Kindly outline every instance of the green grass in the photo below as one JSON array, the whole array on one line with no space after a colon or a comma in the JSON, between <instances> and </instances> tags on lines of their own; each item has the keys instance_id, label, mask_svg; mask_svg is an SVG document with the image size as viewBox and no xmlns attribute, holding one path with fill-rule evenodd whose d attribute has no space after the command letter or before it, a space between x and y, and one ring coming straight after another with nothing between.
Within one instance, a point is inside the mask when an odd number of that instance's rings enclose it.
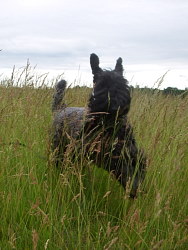
<instances>
[{"instance_id":1,"label":"green grass","mask_svg":"<svg viewBox=\"0 0 188 250\"><path fill-rule=\"evenodd\" d=\"M27 83L23 88L13 87L11 83L9 87L0 87L0 212L0 249L123 249L186 249L188 244L188 134L188 98L164 96L156 92L152 94L134 91L129 118L133 126L138 144L145 149L148 161L147 175L142 187L142 191L134 201L128 199L126 195L117 182L104 171L95 167L86 159L82 162L67 162L65 171L60 174L52 164L50 150L50 130L52 118L51 109L52 89L27 87ZM68 91L66 96L67 102L74 106L85 106L89 93L88 89L78 88Z\"/></svg>"}]
</instances>

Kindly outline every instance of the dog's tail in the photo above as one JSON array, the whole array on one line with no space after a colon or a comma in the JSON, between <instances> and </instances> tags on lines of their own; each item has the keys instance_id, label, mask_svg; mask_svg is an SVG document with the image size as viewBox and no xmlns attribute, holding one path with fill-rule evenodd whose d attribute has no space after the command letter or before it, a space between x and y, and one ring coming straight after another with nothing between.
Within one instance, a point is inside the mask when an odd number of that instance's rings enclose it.
<instances>
[{"instance_id":1,"label":"dog's tail","mask_svg":"<svg viewBox=\"0 0 188 250\"><path fill-rule=\"evenodd\" d=\"M62 106L66 105L61 103L63 102L62 101L64 97L64 94L66 87L67 84L65 80L62 80L58 82L55 87L55 92L53 96L52 107L52 112L55 112L62 108Z\"/></svg>"}]
</instances>

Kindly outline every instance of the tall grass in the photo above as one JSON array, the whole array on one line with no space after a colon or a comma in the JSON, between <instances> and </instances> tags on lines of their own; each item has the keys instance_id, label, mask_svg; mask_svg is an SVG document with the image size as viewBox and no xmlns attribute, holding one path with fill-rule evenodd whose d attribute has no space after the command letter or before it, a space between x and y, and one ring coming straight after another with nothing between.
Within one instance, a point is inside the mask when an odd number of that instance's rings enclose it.
<instances>
[{"instance_id":1,"label":"tall grass","mask_svg":"<svg viewBox=\"0 0 188 250\"><path fill-rule=\"evenodd\" d=\"M134 201L129 200L119 184L103 170L96 168L87 158L80 162L68 162L64 172L60 173L52 164L50 150L50 141L49 137L52 117L51 110L51 101L53 90L45 87L45 81L40 88L36 88L26 80L22 87L12 87L16 80L13 78L5 80L0 88L0 212L0 249L151 249L186 249L188 244L188 151L188 99L179 97L165 96L156 92L152 94L134 91L129 118L134 128L136 138L139 146L143 147L147 155L148 162L147 175L142 187L142 191ZM68 90L66 97L67 102L72 106L85 106L89 93L88 89L77 88Z\"/></svg>"}]
</instances>

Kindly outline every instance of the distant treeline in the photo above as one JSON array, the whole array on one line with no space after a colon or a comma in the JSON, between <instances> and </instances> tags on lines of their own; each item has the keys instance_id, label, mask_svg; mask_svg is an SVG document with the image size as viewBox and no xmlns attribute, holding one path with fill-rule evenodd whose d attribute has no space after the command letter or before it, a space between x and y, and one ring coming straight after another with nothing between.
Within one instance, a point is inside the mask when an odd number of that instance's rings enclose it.
<instances>
[{"instance_id":1,"label":"distant treeline","mask_svg":"<svg viewBox=\"0 0 188 250\"><path fill-rule=\"evenodd\" d=\"M176 88L177 87L168 87L162 90L155 88L141 87L138 85L135 87L131 85L130 84L130 88L133 93L136 90L146 93L155 94L157 91L157 93L161 93L165 95L178 96L184 97L188 96L188 88L185 88L184 90ZM0 88L3 87L11 87L22 88L19 86L15 86L11 83L10 85L9 82L10 81L5 80L4 81L0 81ZM90 92L92 87L82 86L77 85L70 89L76 90L79 89L79 90L86 91ZM44 84L39 87L36 88L45 89L49 89L53 88L51 86L49 87L46 85ZM28 85L30 84L22 86L23 87L35 87L32 85Z\"/></svg>"},{"instance_id":2,"label":"distant treeline","mask_svg":"<svg viewBox=\"0 0 188 250\"><path fill-rule=\"evenodd\" d=\"M153 94L157 92L156 91L159 93L163 93L165 95L171 95L176 96L180 95L180 96L184 97L188 95L188 88L185 88L185 90L183 90L176 88L172 87L168 87L163 90L160 90L156 88L150 88L146 87L142 88L137 85L138 86L134 87L131 85L130 87L132 91L137 90L141 91L142 92L149 93ZM77 89L75 88L82 89L90 89L89 87L85 86L80 87L80 86L76 85L73 89Z\"/></svg>"},{"instance_id":3,"label":"distant treeline","mask_svg":"<svg viewBox=\"0 0 188 250\"><path fill-rule=\"evenodd\" d=\"M146 87L142 88L141 88L138 86L134 87L132 86L130 86L133 92L135 89L145 92L152 93L156 93L156 91L164 94L165 95L171 95L175 96L182 95L180 96L184 97L188 95L188 88L185 88L185 90L182 90L175 87L168 87L162 90L160 90L156 88L155 89Z\"/></svg>"}]
</instances>

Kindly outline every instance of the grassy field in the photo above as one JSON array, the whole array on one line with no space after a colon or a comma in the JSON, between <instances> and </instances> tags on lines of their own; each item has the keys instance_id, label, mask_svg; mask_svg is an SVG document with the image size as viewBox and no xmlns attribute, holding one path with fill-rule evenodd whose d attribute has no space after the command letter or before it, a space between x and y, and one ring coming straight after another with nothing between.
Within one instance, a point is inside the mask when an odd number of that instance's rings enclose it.
<instances>
[{"instance_id":1,"label":"grassy field","mask_svg":"<svg viewBox=\"0 0 188 250\"><path fill-rule=\"evenodd\" d=\"M89 160L74 164L70 162L63 173L59 173L52 164L50 150L50 130L52 118L51 109L51 102L53 90L42 87L37 89L27 85L21 88L11 86L14 79L11 79L9 87L0 86L0 212L0 249L87 249L132 249L179 249L186 250L188 245L188 98L168 96L166 97L159 93L150 94L134 90L129 118L133 126L139 146L143 147L147 155L148 161L147 175L142 187L142 191L134 201L129 199L117 182L104 171L93 166ZM89 93L87 88L77 88L67 92L66 98L72 106L85 106Z\"/></svg>"}]
</instances>

